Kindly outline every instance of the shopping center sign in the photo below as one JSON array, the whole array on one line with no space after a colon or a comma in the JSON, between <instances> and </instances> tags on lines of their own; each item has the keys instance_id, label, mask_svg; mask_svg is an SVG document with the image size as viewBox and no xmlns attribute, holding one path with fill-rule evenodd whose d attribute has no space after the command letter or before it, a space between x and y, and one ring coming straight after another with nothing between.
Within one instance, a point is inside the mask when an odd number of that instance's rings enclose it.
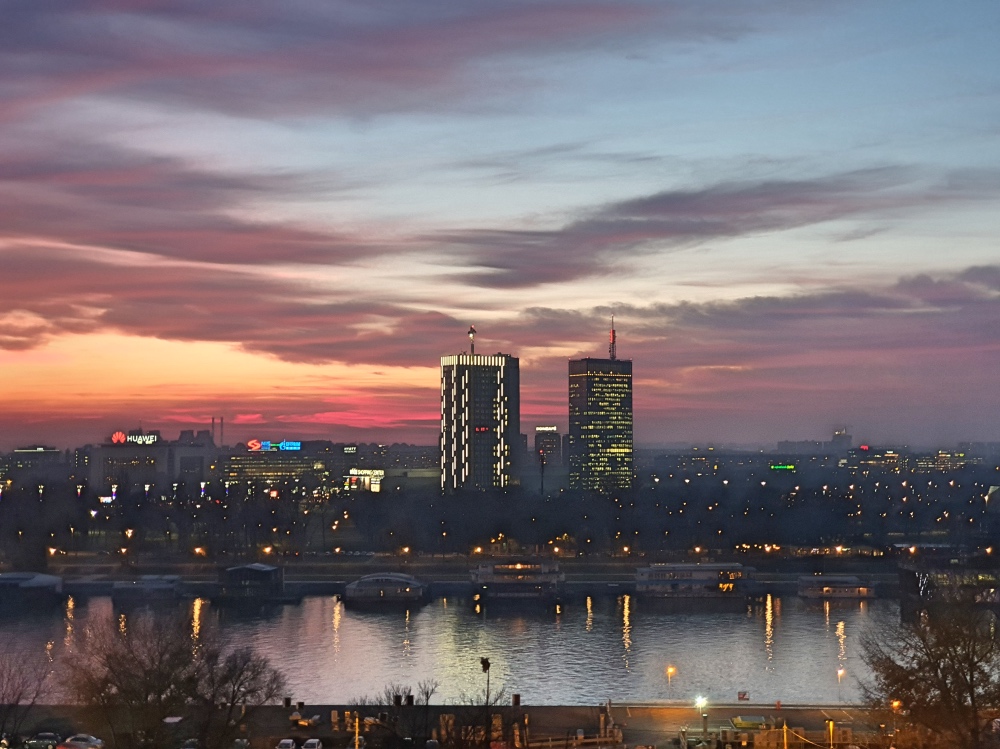
<instances>
[{"instance_id":1,"label":"shopping center sign","mask_svg":"<svg viewBox=\"0 0 1000 749\"><path fill-rule=\"evenodd\" d=\"M288 451L301 451L301 441L292 441L284 440L280 442L264 441L256 439L252 439L247 442L248 451L257 452Z\"/></svg>"}]
</instances>

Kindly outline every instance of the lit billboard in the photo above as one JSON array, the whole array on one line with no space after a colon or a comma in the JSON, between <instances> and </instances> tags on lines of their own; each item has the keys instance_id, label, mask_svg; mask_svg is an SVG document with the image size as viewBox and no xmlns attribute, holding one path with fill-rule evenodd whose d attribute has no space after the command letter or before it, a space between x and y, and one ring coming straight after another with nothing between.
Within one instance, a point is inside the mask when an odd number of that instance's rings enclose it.
<instances>
[{"instance_id":1,"label":"lit billboard","mask_svg":"<svg viewBox=\"0 0 1000 749\"><path fill-rule=\"evenodd\" d=\"M285 440L277 442L266 440L252 439L247 442L247 449L252 452L301 451L301 441L293 441Z\"/></svg>"}]
</instances>

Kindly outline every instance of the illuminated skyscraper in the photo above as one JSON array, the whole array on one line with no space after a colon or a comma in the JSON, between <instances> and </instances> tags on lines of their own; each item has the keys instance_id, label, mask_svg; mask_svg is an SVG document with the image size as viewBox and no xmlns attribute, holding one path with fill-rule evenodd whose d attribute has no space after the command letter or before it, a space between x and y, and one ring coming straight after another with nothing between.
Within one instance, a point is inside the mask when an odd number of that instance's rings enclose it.
<instances>
[{"instance_id":1,"label":"illuminated skyscraper","mask_svg":"<svg viewBox=\"0 0 1000 749\"><path fill-rule=\"evenodd\" d=\"M475 328L470 328L471 353L441 357L441 488L447 493L463 488L486 489L507 487L515 483L515 456L519 449L520 438L519 391L519 359L506 354L476 355L474 349Z\"/></svg>"},{"instance_id":2,"label":"illuminated skyscraper","mask_svg":"<svg viewBox=\"0 0 1000 749\"><path fill-rule=\"evenodd\" d=\"M608 359L587 358L569 361L569 484L571 489L604 492L630 487L633 479L633 436L632 361L618 359L616 353L616 336L612 321Z\"/></svg>"}]
</instances>

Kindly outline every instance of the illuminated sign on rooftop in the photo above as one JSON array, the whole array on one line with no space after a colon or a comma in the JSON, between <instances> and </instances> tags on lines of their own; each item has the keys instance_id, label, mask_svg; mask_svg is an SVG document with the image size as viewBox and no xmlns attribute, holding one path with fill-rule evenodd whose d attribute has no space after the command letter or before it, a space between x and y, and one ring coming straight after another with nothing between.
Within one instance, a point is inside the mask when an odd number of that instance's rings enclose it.
<instances>
[{"instance_id":1,"label":"illuminated sign on rooftop","mask_svg":"<svg viewBox=\"0 0 1000 749\"><path fill-rule=\"evenodd\" d=\"M536 426L535 431L538 432L558 432L558 426Z\"/></svg>"},{"instance_id":2,"label":"illuminated sign on rooftop","mask_svg":"<svg viewBox=\"0 0 1000 749\"><path fill-rule=\"evenodd\" d=\"M252 439L247 442L247 449L252 452L301 451L301 442L284 440L280 442L264 441L256 439Z\"/></svg>"},{"instance_id":3,"label":"illuminated sign on rooftop","mask_svg":"<svg viewBox=\"0 0 1000 749\"><path fill-rule=\"evenodd\" d=\"M367 469L351 468L349 471L349 475L354 476L365 476L375 478L383 478L385 474L384 469Z\"/></svg>"},{"instance_id":4,"label":"illuminated sign on rooftop","mask_svg":"<svg viewBox=\"0 0 1000 749\"><path fill-rule=\"evenodd\" d=\"M116 431L111 438L112 443L118 445L128 444L147 445L153 445L159 441L159 435L155 434L126 434L121 431Z\"/></svg>"}]
</instances>

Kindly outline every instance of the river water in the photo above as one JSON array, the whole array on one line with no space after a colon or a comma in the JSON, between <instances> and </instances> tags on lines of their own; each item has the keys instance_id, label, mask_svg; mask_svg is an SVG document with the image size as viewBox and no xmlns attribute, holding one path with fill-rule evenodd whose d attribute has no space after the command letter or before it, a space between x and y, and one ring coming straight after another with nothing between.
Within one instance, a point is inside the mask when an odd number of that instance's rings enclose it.
<instances>
[{"instance_id":1,"label":"river water","mask_svg":"<svg viewBox=\"0 0 1000 749\"><path fill-rule=\"evenodd\" d=\"M468 600L440 598L415 611L355 611L331 597L307 597L301 604L277 607L264 615L238 617L200 600L189 603L193 628L217 625L227 641L255 646L286 673L292 699L314 704L347 704L362 696L380 694L388 683L416 686L421 681L438 681L434 703L455 702L482 692L486 685L479 658L491 659L490 689L521 693L523 704L596 704L606 701L692 701L700 695L715 703L734 703L741 690L755 703L815 704L858 701L857 682L868 674L860 657L860 637L864 631L898 628L898 605L892 601L813 603L794 597L769 597L759 603L725 611L707 610L696 602L668 609L627 596L581 600L550 609L542 605L476 612ZM61 660L85 626L118 614L107 597L86 601L69 601L61 614L0 619L0 641L48 648L58 673ZM667 666L675 668L668 680Z\"/></svg>"}]
</instances>

